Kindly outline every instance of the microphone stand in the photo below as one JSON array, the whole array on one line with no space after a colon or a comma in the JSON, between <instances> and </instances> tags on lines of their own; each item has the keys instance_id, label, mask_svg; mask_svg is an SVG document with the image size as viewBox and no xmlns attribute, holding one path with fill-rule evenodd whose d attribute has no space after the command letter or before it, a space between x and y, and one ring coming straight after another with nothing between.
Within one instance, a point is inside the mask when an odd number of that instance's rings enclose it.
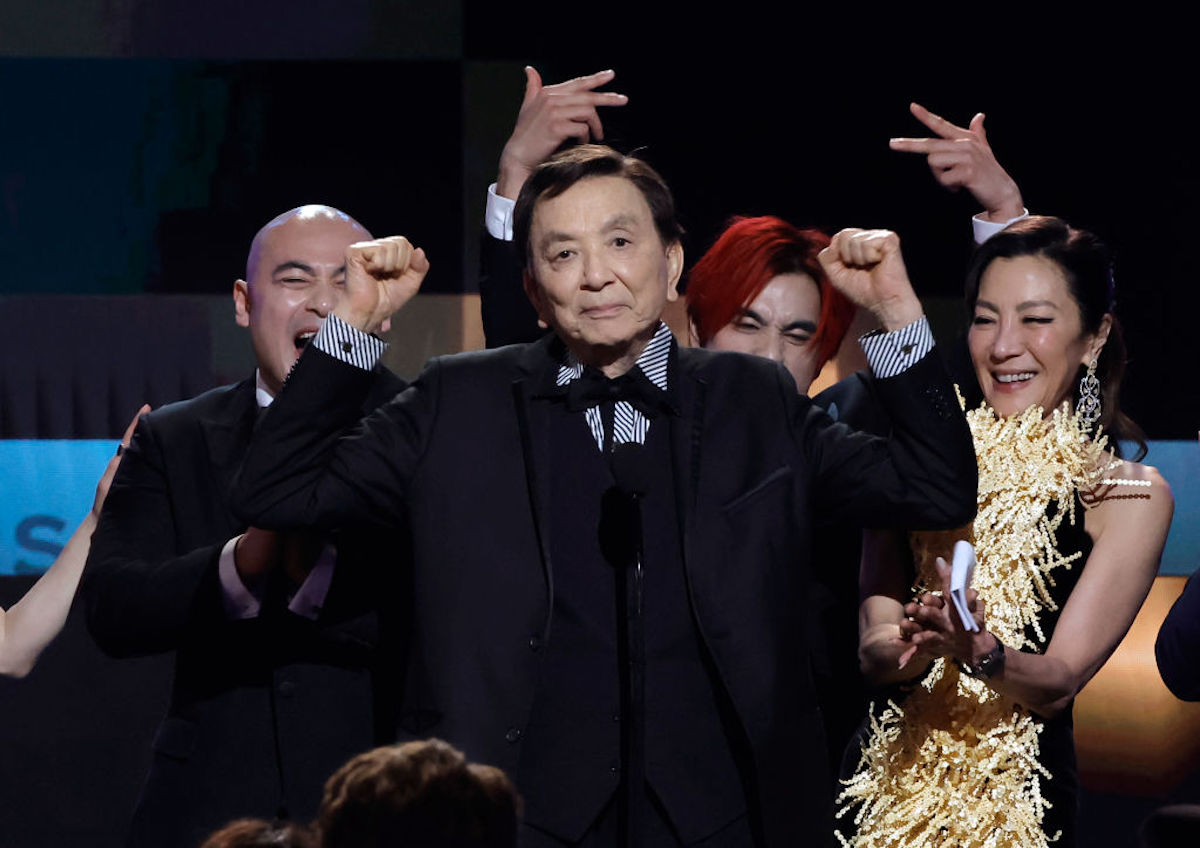
<instances>
[{"instance_id":1,"label":"microphone stand","mask_svg":"<svg viewBox=\"0 0 1200 848\"><path fill-rule=\"evenodd\" d=\"M615 446L612 455L612 468L619 506L617 510L624 520L616 522L624 532L619 556L614 563L618 632L618 654L621 707L620 735L621 739L621 788L619 792L618 815L622 844L628 848L639 848L644 827L643 819L648 805L645 768L645 636L643 614L643 570L644 552L641 502L647 487L644 448L634 443Z\"/></svg>"}]
</instances>

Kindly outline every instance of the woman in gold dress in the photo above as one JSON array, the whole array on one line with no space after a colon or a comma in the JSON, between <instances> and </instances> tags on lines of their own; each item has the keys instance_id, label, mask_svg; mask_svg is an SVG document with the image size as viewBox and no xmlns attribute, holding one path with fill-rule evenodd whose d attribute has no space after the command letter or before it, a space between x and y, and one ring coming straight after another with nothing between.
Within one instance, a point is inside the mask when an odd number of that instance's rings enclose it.
<instances>
[{"instance_id":1,"label":"woman in gold dress","mask_svg":"<svg viewBox=\"0 0 1200 848\"><path fill-rule=\"evenodd\" d=\"M1173 510L1171 491L1154 468L1120 458L1120 440L1141 437L1118 407L1125 352L1115 315L1110 259L1100 240L1055 218L1027 218L979 247L967 279L967 300L972 316L967 343L984 402L968 413L980 462L979 515L958 534L912 533L913 565L897 554L895 541L878 534L865 541L861 580L860 657L864 673L880 690L871 714L849 756L837 814L840 840L854 846L980 846L1025 848L1074 845L1075 772L1070 713L1074 696L1102 665L1127 631L1155 576ZM949 558L955 540L973 541L978 561L970 600L978 632L968 631L949 600Z\"/></svg>"}]
</instances>

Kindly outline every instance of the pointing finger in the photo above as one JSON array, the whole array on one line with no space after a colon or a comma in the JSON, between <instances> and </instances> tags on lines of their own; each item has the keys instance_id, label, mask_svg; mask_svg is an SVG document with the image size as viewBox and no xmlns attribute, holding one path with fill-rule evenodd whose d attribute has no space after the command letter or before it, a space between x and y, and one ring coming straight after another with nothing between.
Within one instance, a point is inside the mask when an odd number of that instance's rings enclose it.
<instances>
[{"instance_id":1,"label":"pointing finger","mask_svg":"<svg viewBox=\"0 0 1200 848\"><path fill-rule=\"evenodd\" d=\"M573 92L590 90L601 86L611 81L615 76L615 72L611 69L607 69L595 73L571 79L549 87L550 90L561 93Z\"/></svg>"},{"instance_id":2,"label":"pointing finger","mask_svg":"<svg viewBox=\"0 0 1200 848\"><path fill-rule=\"evenodd\" d=\"M938 138L921 138L899 137L888 140L890 149L900 152L904 152L924 154L956 149L960 141Z\"/></svg>"},{"instance_id":3,"label":"pointing finger","mask_svg":"<svg viewBox=\"0 0 1200 848\"><path fill-rule=\"evenodd\" d=\"M933 132L943 138L961 138L968 135L968 131L931 112L919 104L912 102L910 106L910 111L913 116Z\"/></svg>"}]
</instances>

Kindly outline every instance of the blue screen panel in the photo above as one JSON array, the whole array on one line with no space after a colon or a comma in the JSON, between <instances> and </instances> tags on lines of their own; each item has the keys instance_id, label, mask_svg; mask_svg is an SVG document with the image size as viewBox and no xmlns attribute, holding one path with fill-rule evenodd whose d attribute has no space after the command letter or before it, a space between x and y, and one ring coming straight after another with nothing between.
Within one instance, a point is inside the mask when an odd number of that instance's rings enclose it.
<instances>
[{"instance_id":1,"label":"blue screen panel","mask_svg":"<svg viewBox=\"0 0 1200 848\"><path fill-rule=\"evenodd\" d=\"M49 566L91 506L96 484L117 444L116 440L0 440L0 575L41 573ZM1157 467L1172 487L1176 502L1175 514L1160 572L1165 575L1189 575L1200 566L1200 447L1193 441L1153 441L1145 461Z\"/></svg>"},{"instance_id":2,"label":"blue screen panel","mask_svg":"<svg viewBox=\"0 0 1200 848\"><path fill-rule=\"evenodd\" d=\"M0 575L35 574L47 569L93 504L96 484L119 443L115 440L0 440Z\"/></svg>"},{"instance_id":3,"label":"blue screen panel","mask_svg":"<svg viewBox=\"0 0 1200 848\"><path fill-rule=\"evenodd\" d=\"M1171 487L1175 500L1175 511L1160 570L1161 575L1189 575L1200 566L1200 446L1194 441L1149 441L1149 453L1143 461L1157 468Z\"/></svg>"}]
</instances>

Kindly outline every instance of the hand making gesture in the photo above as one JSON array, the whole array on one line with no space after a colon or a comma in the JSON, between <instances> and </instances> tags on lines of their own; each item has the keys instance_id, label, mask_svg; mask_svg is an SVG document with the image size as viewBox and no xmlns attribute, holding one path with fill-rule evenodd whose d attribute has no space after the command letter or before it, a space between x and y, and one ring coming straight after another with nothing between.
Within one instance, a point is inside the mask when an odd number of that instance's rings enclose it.
<instances>
[{"instance_id":1,"label":"hand making gesture","mask_svg":"<svg viewBox=\"0 0 1200 848\"><path fill-rule=\"evenodd\" d=\"M911 114L937 136L924 138L892 138L889 143L892 150L926 155L928 164L935 179L950 190L967 189L985 210L984 217L997 223L1011 220L1025 213L1024 205L1018 185L998 162L988 142L984 126L985 114L977 113L966 128L957 126L914 102L910 106Z\"/></svg>"},{"instance_id":2,"label":"hand making gesture","mask_svg":"<svg viewBox=\"0 0 1200 848\"><path fill-rule=\"evenodd\" d=\"M515 127L501 154L496 192L501 196L515 200L522 186L532 171L552 154L570 137L583 143L601 140L605 136L597 108L603 106L624 106L628 99L625 95L594 90L614 80L615 73L609 69L549 86L543 86L540 75L533 67L527 66L525 93Z\"/></svg>"}]
</instances>

